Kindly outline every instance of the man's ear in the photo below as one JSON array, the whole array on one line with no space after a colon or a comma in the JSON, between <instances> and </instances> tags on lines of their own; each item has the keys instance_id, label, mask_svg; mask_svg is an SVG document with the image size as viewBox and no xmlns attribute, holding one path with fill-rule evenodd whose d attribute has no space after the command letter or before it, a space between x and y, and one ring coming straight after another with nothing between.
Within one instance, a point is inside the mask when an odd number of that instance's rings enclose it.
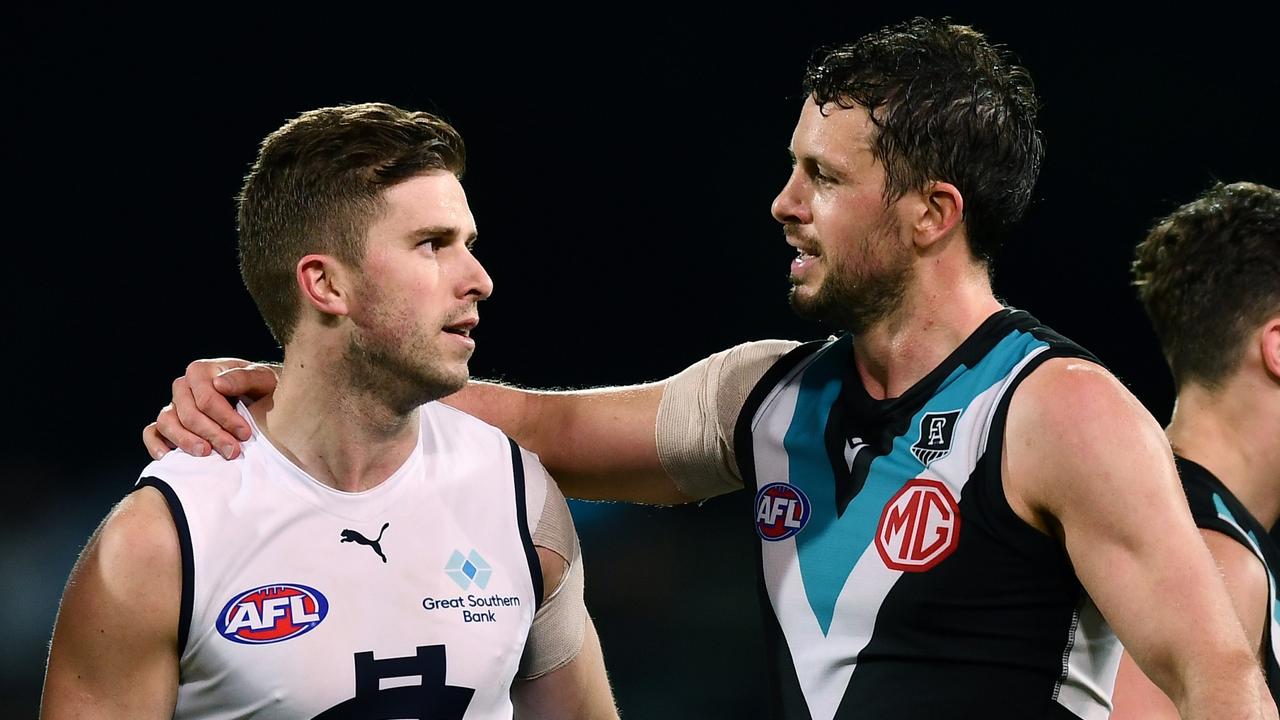
<instances>
[{"instance_id":1,"label":"man's ear","mask_svg":"<svg viewBox=\"0 0 1280 720\"><path fill-rule=\"evenodd\" d=\"M953 184L937 181L928 183L921 192L921 203L917 206L914 222L914 234L917 246L924 248L932 246L952 233L963 221L964 209L964 198Z\"/></svg>"},{"instance_id":2,"label":"man's ear","mask_svg":"<svg viewBox=\"0 0 1280 720\"><path fill-rule=\"evenodd\" d=\"M348 268L331 255L311 254L300 259L296 266L296 278L304 299L309 305L324 315L333 316L344 316L350 313L351 272Z\"/></svg>"},{"instance_id":3,"label":"man's ear","mask_svg":"<svg viewBox=\"0 0 1280 720\"><path fill-rule=\"evenodd\" d=\"M1269 373L1273 381L1280 383L1280 316L1272 318L1263 325L1259 339L1261 348L1263 365Z\"/></svg>"}]
</instances>

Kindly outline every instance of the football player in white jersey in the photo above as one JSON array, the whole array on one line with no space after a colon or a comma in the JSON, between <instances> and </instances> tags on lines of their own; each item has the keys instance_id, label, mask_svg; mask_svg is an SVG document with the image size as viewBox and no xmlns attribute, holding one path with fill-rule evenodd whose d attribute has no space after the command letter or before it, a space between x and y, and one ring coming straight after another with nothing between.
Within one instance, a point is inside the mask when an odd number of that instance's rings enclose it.
<instances>
[{"instance_id":1,"label":"football player in white jersey","mask_svg":"<svg viewBox=\"0 0 1280 720\"><path fill-rule=\"evenodd\" d=\"M582 602L582 571L567 506L538 463L495 428L434 402L466 384L478 303L491 293L492 281L470 250L477 230L459 179L466 160L461 138L449 124L429 114L373 103L310 110L267 137L240 196L241 272L267 324L285 350L280 383L272 399L240 410L255 429L236 461L174 454L149 466L138 488L112 511L84 549L65 590L51 647L42 705L44 718L278 717L617 718L597 637ZM381 687L383 677L420 676L415 687ZM206 493L234 494L225 504L198 501ZM361 525L351 518L372 504L378 512ZM486 477L495 492L477 498Z\"/></svg>"},{"instance_id":2,"label":"football player in white jersey","mask_svg":"<svg viewBox=\"0 0 1280 720\"><path fill-rule=\"evenodd\" d=\"M858 385L873 403L889 404L931 381L1003 307L991 289L990 260L1000 236L1018 220L1031 198L1041 156L1036 101L1027 72L970 28L917 18L815 57L791 145L793 170L771 208L797 255L791 266L794 308L852 333L852 363L831 387ZM1276 718L1276 711L1208 553L1195 530L1161 428L1119 381L1095 361L1056 356L1034 367L1009 398L999 454L984 459L997 481L987 487L1008 525L1040 548L1052 543L1056 566L1099 611L1088 623L1109 625L1147 672L1176 699L1184 717ZM740 411L797 344L751 343L702 361L669 381L629 387L553 394L477 383L449 400L508 430L542 457L573 497L675 503L742 488L748 456L735 447L750 419ZM1009 710L1005 689L983 686L982 662L948 664L945 653L932 657L932 672L983 711L948 709L970 717L1096 717L1107 714L1118 655L1111 641L1083 661L1089 679L1077 680L1082 667L1059 652L1034 671L1048 685L1039 710ZM272 370L224 361L198 365L175 385L175 402L143 436L156 457L172 446L235 455L236 439L217 425L242 433L244 422L215 395L270 391ZM912 703L911 717L948 717L912 684L912 663L881 662L893 668L895 682L862 685L884 717ZM775 686L775 716L817 718L808 690L787 692ZM930 647L954 645L927 623L927 613L899 612L896 619ZM866 705L819 697L826 717L855 717ZM787 661L811 665L825 648L799 641ZM1060 677L1088 699L1081 710L1062 705ZM855 648L822 668L840 673L862 659ZM998 599L973 606L988 619L1002 607ZM1002 541L1000 552L1017 556L1018 542ZM819 500L829 505L838 491L827 487ZM832 436L854 448L865 438ZM1066 631L1050 639L1057 645L1073 636ZM1032 638L1038 653L1049 644Z\"/></svg>"}]
</instances>

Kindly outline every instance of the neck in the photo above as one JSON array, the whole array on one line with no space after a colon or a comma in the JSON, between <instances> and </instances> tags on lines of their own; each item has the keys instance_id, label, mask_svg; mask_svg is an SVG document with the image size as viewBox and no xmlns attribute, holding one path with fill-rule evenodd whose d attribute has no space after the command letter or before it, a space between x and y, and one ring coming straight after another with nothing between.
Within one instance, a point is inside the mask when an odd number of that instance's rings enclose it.
<instances>
[{"instance_id":1,"label":"neck","mask_svg":"<svg viewBox=\"0 0 1280 720\"><path fill-rule=\"evenodd\" d=\"M251 405L250 411L265 437L291 461L321 483L344 492L359 492L378 486L404 463L416 445L418 434L418 408L405 413L367 391L353 388L344 379L341 368L325 363L325 359L342 357L341 348L330 348L319 352L287 351L279 383L273 396Z\"/></svg>"},{"instance_id":2,"label":"neck","mask_svg":"<svg viewBox=\"0 0 1280 720\"><path fill-rule=\"evenodd\" d=\"M938 265L926 273L919 271L904 299L895 312L855 337L855 362L866 390L875 399L898 397L940 364L992 314L1002 307L993 294L985 270L979 267L958 268L951 272L945 272L945 266Z\"/></svg>"},{"instance_id":3,"label":"neck","mask_svg":"<svg viewBox=\"0 0 1280 720\"><path fill-rule=\"evenodd\" d=\"M1260 387L1245 373L1237 373L1221 388L1210 390L1191 382L1180 389L1175 409L1167 433L1175 453L1208 469L1235 495L1264 527L1271 528L1280 518L1280 413L1274 387Z\"/></svg>"}]
</instances>

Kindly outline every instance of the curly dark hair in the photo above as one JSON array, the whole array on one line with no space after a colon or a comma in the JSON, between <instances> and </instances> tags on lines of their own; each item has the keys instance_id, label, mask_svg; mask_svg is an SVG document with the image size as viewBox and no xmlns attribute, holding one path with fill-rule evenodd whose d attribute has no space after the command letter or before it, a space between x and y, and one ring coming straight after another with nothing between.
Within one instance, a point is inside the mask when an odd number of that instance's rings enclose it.
<instances>
[{"instance_id":1,"label":"curly dark hair","mask_svg":"<svg viewBox=\"0 0 1280 720\"><path fill-rule=\"evenodd\" d=\"M301 310L294 275L298 259L310 253L331 254L357 267L363 258L368 225L382 208L382 192L396 184L428 172L447 171L461 178L465 168L465 149L462 138L450 124L430 113L407 111L385 103L367 103L321 108L303 113L266 137L244 182L238 201L239 254L242 278L276 340L283 346L290 339Z\"/></svg>"},{"instance_id":2,"label":"curly dark hair","mask_svg":"<svg viewBox=\"0 0 1280 720\"><path fill-rule=\"evenodd\" d=\"M1218 183L1196 199L1159 220L1136 248L1132 270L1138 294L1158 336L1178 387L1191 380L1212 389L1217 387L1239 366L1247 336L1268 318L1280 314L1280 190L1244 181L1226 185Z\"/></svg>"},{"instance_id":3,"label":"curly dark hair","mask_svg":"<svg viewBox=\"0 0 1280 720\"><path fill-rule=\"evenodd\" d=\"M934 180L954 184L964 197L967 234L973 255L988 265L1011 227L1023 216L1032 196L1044 152L1041 135L1036 126L1038 106L1031 77L1012 54L992 44L975 29L943 20L918 18L865 35L853 44L819 49L810 60L803 87L820 107L832 102L845 109L860 106L868 110L877 129L872 150L886 172L886 204Z\"/></svg>"}]
</instances>

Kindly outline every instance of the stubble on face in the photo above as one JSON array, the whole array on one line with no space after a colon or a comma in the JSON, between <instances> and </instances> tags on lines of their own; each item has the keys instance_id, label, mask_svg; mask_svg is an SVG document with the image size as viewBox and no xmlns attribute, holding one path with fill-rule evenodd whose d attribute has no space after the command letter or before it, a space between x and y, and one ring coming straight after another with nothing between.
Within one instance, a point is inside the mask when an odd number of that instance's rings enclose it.
<instances>
[{"instance_id":1,"label":"stubble on face","mask_svg":"<svg viewBox=\"0 0 1280 720\"><path fill-rule=\"evenodd\" d=\"M855 253L840 255L823 254L820 261L826 264L824 277L816 291L809 295L798 293L800 282L794 278L788 299L794 312L801 317L830 324L856 334L861 334L890 316L901 305L913 275L912 253L897 241L900 224L888 209L878 223L862 238ZM783 228L786 234L799 233L799 227L788 225Z\"/></svg>"},{"instance_id":2,"label":"stubble on face","mask_svg":"<svg viewBox=\"0 0 1280 720\"><path fill-rule=\"evenodd\" d=\"M350 387L359 392L377 397L399 414L406 414L424 404L457 392L466 384L469 374L465 359L460 363L446 355L434 340L439 334L439 329L428 328L406 307L390 302L373 281L366 280L364 292L372 309L366 322L353 329L344 352L344 363Z\"/></svg>"}]
</instances>

